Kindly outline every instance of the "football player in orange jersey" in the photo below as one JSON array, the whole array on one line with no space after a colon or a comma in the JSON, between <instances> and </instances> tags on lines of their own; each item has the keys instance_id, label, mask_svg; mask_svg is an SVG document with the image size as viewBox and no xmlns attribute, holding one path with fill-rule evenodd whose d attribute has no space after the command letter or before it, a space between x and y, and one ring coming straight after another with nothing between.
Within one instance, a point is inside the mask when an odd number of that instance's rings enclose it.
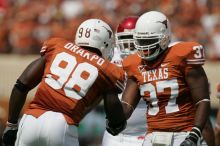
<instances>
[{"instance_id":1,"label":"football player in orange jersey","mask_svg":"<svg viewBox=\"0 0 220 146\"><path fill-rule=\"evenodd\" d=\"M131 55L124 59L122 65L128 76L127 84L122 96L123 106L127 118L130 116L139 101L141 96L146 101L148 105L146 114L147 118L148 131L143 144L145 146L154 146L158 145L169 146L196 146L201 144L200 139L202 134L201 133L209 115L210 109L210 103L208 79L202 66L205 62L204 53L204 48L198 42L177 42L170 45L170 40L171 34L169 21L165 15L156 11L150 11L141 15L137 21L134 32L134 43L137 50L137 54Z\"/></svg>"},{"instance_id":2,"label":"football player in orange jersey","mask_svg":"<svg viewBox=\"0 0 220 146\"><path fill-rule=\"evenodd\" d=\"M126 129L125 129L120 133L116 136L113 136L106 131L105 130L102 142L102 146L142 146L142 145L146 131L147 125L146 127L146 122L145 113L142 111L146 111L146 104L144 100L140 100L140 101L137 106L131 117L128 119ZM114 55L111 61L115 64L120 67L122 67L122 60L128 56L129 55L133 54L137 51L134 47L134 42L133 35L136 22L138 18L137 16L128 16L121 21L117 27L115 35L116 45L114 49ZM121 99L122 94L119 94L119 98Z\"/></svg>"},{"instance_id":3,"label":"football player in orange jersey","mask_svg":"<svg viewBox=\"0 0 220 146\"><path fill-rule=\"evenodd\" d=\"M104 106L108 120L107 125L107 130L113 135L117 134L124 129L126 122L121 103L117 96L123 88L124 76L124 71L120 68L108 61L109 55L112 56L112 31L108 24L101 20L97 19L90 19L85 21L78 27L75 39L75 43L61 38L53 38L45 41L41 50L41 57L32 62L24 71L18 79L13 89L10 97L8 121L3 137L3 144L10 145L21 146L79 146L78 140L77 127L82 118L95 106L99 103L101 99L104 99ZM18 126L18 116L25 102L28 91L39 85L34 98L25 111Z\"/></svg>"},{"instance_id":4,"label":"football player in orange jersey","mask_svg":"<svg viewBox=\"0 0 220 146\"><path fill-rule=\"evenodd\" d=\"M216 146L220 146L220 106L219 106L216 119L215 130L215 142L216 140L215 144L216 142ZM219 98L220 100L220 84L218 84L217 91L217 98Z\"/></svg>"}]
</instances>

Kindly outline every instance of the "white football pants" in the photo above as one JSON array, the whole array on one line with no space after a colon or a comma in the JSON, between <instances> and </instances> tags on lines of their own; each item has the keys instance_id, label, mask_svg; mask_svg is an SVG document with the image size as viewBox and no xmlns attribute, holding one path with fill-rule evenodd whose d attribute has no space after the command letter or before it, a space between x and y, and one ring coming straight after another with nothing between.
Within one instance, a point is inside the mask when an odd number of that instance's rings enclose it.
<instances>
[{"instance_id":1,"label":"white football pants","mask_svg":"<svg viewBox=\"0 0 220 146\"><path fill-rule=\"evenodd\" d=\"M155 146L159 145L168 146L180 146L180 144L184 141L187 136L188 136L189 132L169 132L173 136L168 136L167 138L167 134L164 135L162 134L167 132L162 132L158 134L157 133L159 132L153 132L148 134L147 134L144 141L143 146ZM205 146L206 144L204 140L203 142L199 140L197 144L197 146L201 146L203 145Z\"/></svg>"},{"instance_id":2,"label":"white football pants","mask_svg":"<svg viewBox=\"0 0 220 146\"><path fill-rule=\"evenodd\" d=\"M15 145L16 146L79 146L78 138L78 134L77 127L73 125L68 125L63 115L60 113L49 111L47 112L46 112L38 118L33 117L32 115L28 115L24 114L19 124L19 127L17 135L17 139Z\"/></svg>"},{"instance_id":3,"label":"white football pants","mask_svg":"<svg viewBox=\"0 0 220 146\"><path fill-rule=\"evenodd\" d=\"M142 146L144 138L144 135L138 136L134 136L122 134L121 133L116 136L113 136L106 131L105 130L104 136L102 142L102 146Z\"/></svg>"}]
</instances>

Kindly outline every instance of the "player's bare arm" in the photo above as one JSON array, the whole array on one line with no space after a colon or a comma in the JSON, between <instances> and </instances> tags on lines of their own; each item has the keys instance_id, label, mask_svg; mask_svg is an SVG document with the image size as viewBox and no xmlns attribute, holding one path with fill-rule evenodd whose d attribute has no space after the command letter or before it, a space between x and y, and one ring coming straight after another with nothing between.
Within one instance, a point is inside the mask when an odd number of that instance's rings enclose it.
<instances>
[{"instance_id":1,"label":"player's bare arm","mask_svg":"<svg viewBox=\"0 0 220 146\"><path fill-rule=\"evenodd\" d=\"M123 112L123 109L120 101L118 97L118 93L116 92L110 92L104 96L104 107L106 115L107 121L106 126L107 131L113 135L117 135L119 133L123 130L125 129L126 125L126 118Z\"/></svg>"},{"instance_id":2,"label":"player's bare arm","mask_svg":"<svg viewBox=\"0 0 220 146\"><path fill-rule=\"evenodd\" d=\"M210 106L209 87L208 80L206 76L206 74L203 68L202 67L198 67L190 70L188 74L186 76L186 80L190 89L193 100L196 105L197 109L196 108L195 126L198 126L202 130L209 116L210 110Z\"/></svg>"},{"instance_id":3,"label":"player's bare arm","mask_svg":"<svg viewBox=\"0 0 220 146\"><path fill-rule=\"evenodd\" d=\"M201 66L199 67L195 67L190 70L186 75L186 81L191 92L191 96L196 107L196 111L195 116L194 126L188 136L185 141L181 143L181 146L185 146L190 144L188 143L196 143L201 136L202 135L202 131L209 117L210 110L210 106L209 87L208 80L206 76L206 74L203 68Z\"/></svg>"},{"instance_id":4,"label":"player's bare arm","mask_svg":"<svg viewBox=\"0 0 220 146\"><path fill-rule=\"evenodd\" d=\"M111 121L112 124L117 125L124 122L126 119L125 120L125 115L123 114L123 110L120 100L119 100L117 92L112 92L107 94L104 97L104 106L107 118L108 118L110 122Z\"/></svg>"},{"instance_id":5,"label":"player's bare arm","mask_svg":"<svg viewBox=\"0 0 220 146\"><path fill-rule=\"evenodd\" d=\"M125 90L124 91L122 97L122 104L125 115L127 119L129 118L136 107L139 101L141 96L139 94L139 89L137 83L133 80L135 79L129 78L128 78Z\"/></svg>"},{"instance_id":6,"label":"player's bare arm","mask_svg":"<svg viewBox=\"0 0 220 146\"><path fill-rule=\"evenodd\" d=\"M26 95L27 97L28 92L36 86L37 86L39 82L40 82L44 71L44 67L45 61L44 57L42 57L37 59L28 65L27 67L17 80L12 90L9 103L9 112L7 125L4 131L3 139L3 143L6 145L14 145L15 142L18 129L18 120L20 112L23 107L26 100Z\"/></svg>"},{"instance_id":7,"label":"player's bare arm","mask_svg":"<svg viewBox=\"0 0 220 146\"><path fill-rule=\"evenodd\" d=\"M44 67L45 61L44 57L41 57L30 63L20 76L17 81L13 89L10 97L9 106L9 113L8 122L13 123L17 123L19 116L21 110L25 102L28 91L32 89L37 86L40 81L41 81L44 70Z\"/></svg>"},{"instance_id":8,"label":"player's bare arm","mask_svg":"<svg viewBox=\"0 0 220 146\"><path fill-rule=\"evenodd\" d=\"M220 144L220 107L219 107L216 119L215 130L215 140L216 146L219 146Z\"/></svg>"},{"instance_id":9,"label":"player's bare arm","mask_svg":"<svg viewBox=\"0 0 220 146\"><path fill-rule=\"evenodd\" d=\"M208 146L215 146L215 139L214 132L210 119L208 119L206 123L204 129L203 127L202 135Z\"/></svg>"}]
</instances>

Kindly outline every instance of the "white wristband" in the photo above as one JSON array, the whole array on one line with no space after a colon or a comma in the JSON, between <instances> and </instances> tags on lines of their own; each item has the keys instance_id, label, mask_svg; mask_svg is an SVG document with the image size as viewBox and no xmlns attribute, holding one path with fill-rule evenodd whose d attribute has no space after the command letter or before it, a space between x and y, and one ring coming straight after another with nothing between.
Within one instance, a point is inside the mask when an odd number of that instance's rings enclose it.
<instances>
[{"instance_id":1,"label":"white wristband","mask_svg":"<svg viewBox=\"0 0 220 146\"><path fill-rule=\"evenodd\" d=\"M9 127L18 127L18 124L16 123L17 124L11 123L7 121L6 125Z\"/></svg>"},{"instance_id":2,"label":"white wristband","mask_svg":"<svg viewBox=\"0 0 220 146\"><path fill-rule=\"evenodd\" d=\"M124 101L120 101L123 103L127 105L131 108L132 112L134 111L134 107L130 104Z\"/></svg>"}]
</instances>

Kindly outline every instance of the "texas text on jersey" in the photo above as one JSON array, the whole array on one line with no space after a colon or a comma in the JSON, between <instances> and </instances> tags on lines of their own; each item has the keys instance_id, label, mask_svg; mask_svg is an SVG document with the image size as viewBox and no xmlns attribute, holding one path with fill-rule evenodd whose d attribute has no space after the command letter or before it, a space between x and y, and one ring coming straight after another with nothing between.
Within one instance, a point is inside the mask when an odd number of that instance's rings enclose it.
<instances>
[{"instance_id":1,"label":"texas text on jersey","mask_svg":"<svg viewBox=\"0 0 220 146\"><path fill-rule=\"evenodd\" d=\"M25 112L26 114L30 114L36 117L38 117L46 111L49 110L57 111L63 113L66 121L70 124L78 125L83 116L89 111L87 110L96 105L101 98L100 95L107 91L111 90L115 90L120 93L123 87L122 83L124 79L124 71L116 66L105 60L97 55L79 47L72 43L68 41L61 38L52 38L51 40L45 41L40 53L41 55L46 57L46 63L44 72L43 79L40 83L34 99L30 104L28 108ZM76 78L79 82L76 82Z\"/></svg>"},{"instance_id":2,"label":"texas text on jersey","mask_svg":"<svg viewBox=\"0 0 220 146\"><path fill-rule=\"evenodd\" d=\"M195 107L192 101L189 88L186 83L185 78L186 73L191 69L199 66L203 65L205 61L204 56L204 51L203 47L199 44L195 42L180 42L168 47L168 48L157 61L152 62L148 62L143 60L136 54L129 56L123 60L123 67L126 71L128 75L128 78L135 78L139 86L141 96L148 102L147 117L148 132L157 131L162 131L166 130L171 132L180 131L190 131L193 126L194 122L195 112Z\"/></svg>"}]
</instances>

